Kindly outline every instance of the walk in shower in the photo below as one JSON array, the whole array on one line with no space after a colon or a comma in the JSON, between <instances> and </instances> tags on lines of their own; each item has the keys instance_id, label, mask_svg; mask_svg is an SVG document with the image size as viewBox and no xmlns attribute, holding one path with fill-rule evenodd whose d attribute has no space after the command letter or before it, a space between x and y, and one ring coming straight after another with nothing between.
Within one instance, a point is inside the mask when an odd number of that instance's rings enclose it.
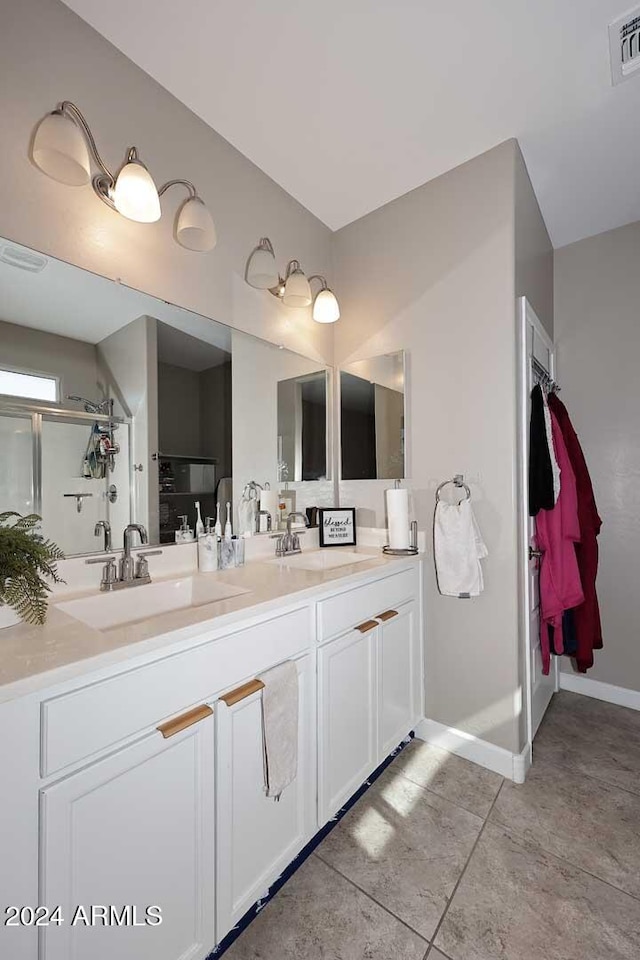
<instances>
[{"instance_id":1,"label":"walk in shower","mask_svg":"<svg viewBox=\"0 0 640 960\"><path fill-rule=\"evenodd\" d=\"M95 536L95 525L100 520L108 520L114 530L121 531L132 517L131 491L130 422L122 417L24 402L3 400L0 404L0 511L13 510L21 514L36 513L42 517L42 532L70 555L102 549L102 540Z\"/></svg>"}]
</instances>

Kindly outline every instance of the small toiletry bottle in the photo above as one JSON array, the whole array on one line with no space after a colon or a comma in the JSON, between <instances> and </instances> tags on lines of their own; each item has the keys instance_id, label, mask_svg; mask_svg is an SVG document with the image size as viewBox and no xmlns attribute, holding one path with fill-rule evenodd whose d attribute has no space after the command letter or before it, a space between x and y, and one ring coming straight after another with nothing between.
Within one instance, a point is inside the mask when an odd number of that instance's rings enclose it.
<instances>
[{"instance_id":1,"label":"small toiletry bottle","mask_svg":"<svg viewBox=\"0 0 640 960\"><path fill-rule=\"evenodd\" d=\"M196 513L196 517L195 534L197 539L205 533L205 529L204 525L202 521L200 509L200 502L196 500L195 505Z\"/></svg>"},{"instance_id":2,"label":"small toiletry bottle","mask_svg":"<svg viewBox=\"0 0 640 960\"><path fill-rule=\"evenodd\" d=\"M206 527L205 531L198 538L198 564L200 572L212 572L218 570L218 541L211 527L211 518L207 517Z\"/></svg>"},{"instance_id":3,"label":"small toiletry bottle","mask_svg":"<svg viewBox=\"0 0 640 960\"><path fill-rule=\"evenodd\" d=\"M287 523L287 519L290 513L294 512L296 508L296 494L295 490L290 490L287 482L285 482L284 489L279 491L278 512L278 521L279 529L286 529Z\"/></svg>"},{"instance_id":4,"label":"small toiletry bottle","mask_svg":"<svg viewBox=\"0 0 640 960\"><path fill-rule=\"evenodd\" d=\"M221 505L219 500L216 505L216 520L214 530L215 534L218 539L222 538L221 512Z\"/></svg>"}]
</instances>

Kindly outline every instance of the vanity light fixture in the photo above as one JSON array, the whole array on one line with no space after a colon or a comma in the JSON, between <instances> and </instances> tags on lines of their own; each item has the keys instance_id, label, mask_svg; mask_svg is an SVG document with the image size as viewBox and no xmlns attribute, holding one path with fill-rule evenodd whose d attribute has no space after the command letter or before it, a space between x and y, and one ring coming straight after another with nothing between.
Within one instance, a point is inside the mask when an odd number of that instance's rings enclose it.
<instances>
[{"instance_id":1,"label":"vanity light fixture","mask_svg":"<svg viewBox=\"0 0 640 960\"><path fill-rule=\"evenodd\" d=\"M157 188L147 168L139 158L135 146L129 149L124 163L116 175L110 171L100 156L94 137L84 117L76 105L69 101L62 101L56 109L41 120L34 134L31 150L32 160L40 170L57 181L72 186L81 186L91 183L97 196L112 209L131 220L144 223L156 222L161 216L160 197L172 186L179 185L186 188L188 196L179 210L176 222L176 241L187 249L202 252L213 250L217 240L215 228L211 215L191 181L174 179ZM91 159L100 172L91 177Z\"/></svg>"},{"instance_id":2,"label":"vanity light fixture","mask_svg":"<svg viewBox=\"0 0 640 960\"><path fill-rule=\"evenodd\" d=\"M297 260L291 260L288 264L286 269L284 289L282 295L283 302L286 306L295 307L306 307L310 305L312 301L312 297L310 285Z\"/></svg>"},{"instance_id":3,"label":"vanity light fixture","mask_svg":"<svg viewBox=\"0 0 640 960\"><path fill-rule=\"evenodd\" d=\"M287 306L301 308L313 304L313 319L320 323L334 323L340 318L340 312L337 299L328 286L325 278L319 274L307 278L301 268L299 261L294 259L288 262L284 278L280 276L276 264L274 248L269 238L263 236L248 258L245 271L245 281L251 286L257 289L269 290L271 294L279 298ZM318 280L321 286L314 299L311 288L312 280Z\"/></svg>"},{"instance_id":4,"label":"vanity light fixture","mask_svg":"<svg viewBox=\"0 0 640 960\"><path fill-rule=\"evenodd\" d=\"M312 275L309 279L309 283L314 280L318 280L321 286L313 301L313 311L312 313L314 321L321 323L333 323L340 319L340 311L337 299L328 286L325 278L319 275Z\"/></svg>"}]
</instances>

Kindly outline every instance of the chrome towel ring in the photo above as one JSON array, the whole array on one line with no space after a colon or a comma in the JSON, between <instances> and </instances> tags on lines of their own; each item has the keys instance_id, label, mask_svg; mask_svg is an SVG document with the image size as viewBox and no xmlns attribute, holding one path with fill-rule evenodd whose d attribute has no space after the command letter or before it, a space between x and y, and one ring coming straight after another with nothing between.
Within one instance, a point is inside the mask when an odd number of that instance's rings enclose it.
<instances>
[{"instance_id":1,"label":"chrome towel ring","mask_svg":"<svg viewBox=\"0 0 640 960\"><path fill-rule=\"evenodd\" d=\"M455 475L452 479L441 482L436 490L435 497L437 502L441 501L440 493L443 488L449 484L453 484L457 488L464 488L466 495L463 500L471 500L471 492L469 486L463 481L463 475Z\"/></svg>"}]
</instances>

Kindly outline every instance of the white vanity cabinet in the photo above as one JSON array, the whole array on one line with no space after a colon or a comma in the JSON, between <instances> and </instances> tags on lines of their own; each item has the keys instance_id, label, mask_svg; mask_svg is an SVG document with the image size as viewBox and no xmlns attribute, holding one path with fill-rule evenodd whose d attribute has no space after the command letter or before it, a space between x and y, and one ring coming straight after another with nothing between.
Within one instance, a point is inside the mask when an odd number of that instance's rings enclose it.
<instances>
[{"instance_id":1,"label":"white vanity cabinet","mask_svg":"<svg viewBox=\"0 0 640 960\"><path fill-rule=\"evenodd\" d=\"M255 901L315 832L315 653L311 604L301 604L260 618L250 617L230 630L185 647L178 643L168 655L125 664L129 669L84 675L81 681L45 690L29 707L31 752L24 768L24 809L33 807L29 798L38 790L40 803L26 830L33 850L39 845L39 864L32 862L30 892L19 901L59 909L64 923L8 932L12 958L30 960L34 955L34 933L39 933L41 960L141 960L204 960L231 925ZM300 679L300 773L279 804L263 798L262 736L260 696L252 696L228 708L223 696L246 682L248 670L257 675L288 659L297 662ZM160 908L162 924L146 923L148 907ZM79 905L87 912L71 924ZM0 957L7 931L0 929ZM216 870L223 894L216 896ZM221 772L220 791L216 779L216 764ZM21 857L17 846L8 859ZM218 931L215 915L224 918Z\"/></svg>"},{"instance_id":2,"label":"white vanity cabinet","mask_svg":"<svg viewBox=\"0 0 640 960\"><path fill-rule=\"evenodd\" d=\"M409 732L422 717L422 646L419 625L419 567L416 565L400 573L340 594L318 604L319 637L322 644L318 651L319 779L318 792L319 824L324 825ZM366 618L352 626L354 618ZM338 633L337 637L329 639L332 633ZM340 629L349 626L343 634Z\"/></svg>"},{"instance_id":3,"label":"white vanity cabinet","mask_svg":"<svg viewBox=\"0 0 640 960\"><path fill-rule=\"evenodd\" d=\"M7 777L0 799L0 838L8 870L0 871L2 905L59 907L60 925L0 927L0 956L20 960L147 960L204 960L303 848L422 717L422 643L419 563L379 565L356 578L320 584L318 592L260 611L256 607L228 625L184 638L169 632L162 650L132 651L116 665L103 665L0 703L0 767ZM299 683L298 773L278 803L264 795L261 675L287 659L296 663ZM155 911L159 907L163 923L153 925Z\"/></svg>"},{"instance_id":4,"label":"white vanity cabinet","mask_svg":"<svg viewBox=\"0 0 640 960\"><path fill-rule=\"evenodd\" d=\"M265 895L269 887L317 830L315 749L316 737L315 706L315 657L310 653L296 659L299 689L298 770L296 779L287 787L278 802L265 796L262 720L261 685L259 681L249 682L223 695L215 704L216 744L217 926L217 940L221 939L259 898Z\"/></svg>"},{"instance_id":5,"label":"white vanity cabinet","mask_svg":"<svg viewBox=\"0 0 640 960\"><path fill-rule=\"evenodd\" d=\"M159 960L201 960L216 940L214 924L214 824L215 802L214 779L214 720L210 710L200 721L165 739L159 730L41 790L41 901L51 909L58 905L64 923L42 927L42 960L113 960L138 960L147 956ZM99 917L90 916L96 905L112 905L129 920L125 926L103 925ZM148 926L145 911L151 906L161 909L162 923ZM75 913L80 905L87 911L87 921Z\"/></svg>"},{"instance_id":6,"label":"white vanity cabinet","mask_svg":"<svg viewBox=\"0 0 640 960\"><path fill-rule=\"evenodd\" d=\"M319 756L319 783L318 800L320 825L324 825L363 782L376 765L375 652L375 639L376 623L371 620L371 627L363 630L355 629L321 647L318 652Z\"/></svg>"},{"instance_id":7,"label":"white vanity cabinet","mask_svg":"<svg viewBox=\"0 0 640 960\"><path fill-rule=\"evenodd\" d=\"M382 761L398 744L421 716L422 662L419 623L419 603L412 600L395 608L391 608L378 615L380 625L377 629L376 644L378 725L377 734L378 763Z\"/></svg>"}]
</instances>

